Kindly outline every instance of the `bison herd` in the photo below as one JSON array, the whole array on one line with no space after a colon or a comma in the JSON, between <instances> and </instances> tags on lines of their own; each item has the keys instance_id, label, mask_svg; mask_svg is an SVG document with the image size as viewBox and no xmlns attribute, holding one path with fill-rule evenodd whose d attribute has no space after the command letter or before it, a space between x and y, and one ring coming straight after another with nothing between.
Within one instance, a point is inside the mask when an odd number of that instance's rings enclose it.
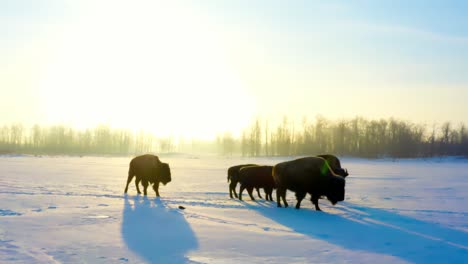
<instances>
[{"instance_id":1,"label":"bison herd","mask_svg":"<svg viewBox=\"0 0 468 264\"><path fill-rule=\"evenodd\" d=\"M255 188L259 198L261 198L260 189L264 189L266 200L273 201L272 194L274 189L276 189L276 199L278 207L282 207L282 202L287 208L286 194L287 190L294 192L297 200L295 208L299 210L301 202L307 194L311 194L311 201L314 205L316 210L321 211L317 201L324 196L334 205L338 202L344 200L345 192L345 177L349 175L347 170L342 168L339 159L333 155L320 155L313 157L306 157L279 163L274 166L251 164L243 164L230 167L227 171L227 179L229 187L229 194L231 198L235 197L242 200L243 191L246 190L252 200L256 200L253 196L253 191ZM129 168L128 177L125 189L126 194L128 190L128 186L134 177L136 177L135 184L138 193L140 194L139 183L142 182L144 195L147 195L147 187L151 184L158 197L160 196L158 189L160 183L166 184L171 181L171 173L168 163L162 163L157 156L148 154L139 156L131 160ZM236 188L239 183L240 185L239 193L237 195Z\"/></svg>"}]
</instances>

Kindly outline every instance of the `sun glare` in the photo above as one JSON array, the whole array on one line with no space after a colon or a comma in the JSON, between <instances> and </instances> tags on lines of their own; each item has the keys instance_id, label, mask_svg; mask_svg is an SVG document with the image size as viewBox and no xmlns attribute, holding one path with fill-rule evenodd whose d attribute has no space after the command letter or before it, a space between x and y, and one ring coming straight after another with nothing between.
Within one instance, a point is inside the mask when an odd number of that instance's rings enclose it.
<instances>
[{"instance_id":1,"label":"sun glare","mask_svg":"<svg viewBox=\"0 0 468 264\"><path fill-rule=\"evenodd\" d=\"M250 122L249 118L253 112L253 102L240 78L230 68L219 39L201 19L192 14L170 4L140 2L150 6L121 6L108 12L105 6L98 7L93 4L88 15L63 28L62 37L51 43L53 58L47 64L41 83L41 91L43 106L49 123L63 123L82 128L94 126L102 123L117 127L144 129L159 135L169 135L182 137L213 138L217 133L228 130L238 133L240 129Z\"/></svg>"}]
</instances>

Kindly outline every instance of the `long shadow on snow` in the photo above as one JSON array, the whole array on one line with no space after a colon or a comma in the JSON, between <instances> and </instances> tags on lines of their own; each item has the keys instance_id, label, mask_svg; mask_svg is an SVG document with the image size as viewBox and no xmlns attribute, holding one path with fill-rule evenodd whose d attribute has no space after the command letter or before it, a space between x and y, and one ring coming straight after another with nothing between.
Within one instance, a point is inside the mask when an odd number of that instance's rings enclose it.
<instances>
[{"instance_id":1,"label":"long shadow on snow","mask_svg":"<svg viewBox=\"0 0 468 264\"><path fill-rule=\"evenodd\" d=\"M338 214L319 212L310 209L276 208L276 204L267 205L262 204L246 206L258 211L264 216L292 229L296 232L340 246L347 249L371 252L395 256L416 263L464 263L468 258L468 234L464 232L445 228L435 224L426 222L380 209L366 207L344 202L334 208L342 211Z\"/></svg>"},{"instance_id":2,"label":"long shadow on snow","mask_svg":"<svg viewBox=\"0 0 468 264\"><path fill-rule=\"evenodd\" d=\"M121 230L123 238L129 249L136 253L149 263L185 263L189 261L186 255L190 250L194 250L198 247L198 243L194 233L182 214L176 209L169 208L163 204L159 198L155 199L150 199L138 196L130 198L126 196L124 201L123 220Z\"/></svg>"}]
</instances>

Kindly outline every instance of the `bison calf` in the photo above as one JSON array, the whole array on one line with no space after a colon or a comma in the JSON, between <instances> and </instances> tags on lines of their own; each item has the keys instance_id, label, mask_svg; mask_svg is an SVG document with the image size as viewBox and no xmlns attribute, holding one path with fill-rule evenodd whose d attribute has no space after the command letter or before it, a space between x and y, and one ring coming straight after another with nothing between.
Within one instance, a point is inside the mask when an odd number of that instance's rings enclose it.
<instances>
[{"instance_id":1,"label":"bison calf","mask_svg":"<svg viewBox=\"0 0 468 264\"><path fill-rule=\"evenodd\" d=\"M239 181L239 171L242 167L251 166L258 166L254 164L241 164L243 165L238 165L228 168L227 175L227 180L229 184L229 190L230 198L233 198L233 192L236 199L238 196L236 192L236 188Z\"/></svg>"},{"instance_id":2,"label":"bison calf","mask_svg":"<svg viewBox=\"0 0 468 264\"><path fill-rule=\"evenodd\" d=\"M129 184L136 175L135 184L138 194L141 194L139 187L140 180L144 188L144 195L147 195L147 188L150 182L152 185L157 197L160 197L158 189L161 182L165 185L171 181L171 174L169 166L167 163L162 163L157 156L149 154L138 156L131 160L129 167L128 177L124 193L127 193Z\"/></svg>"},{"instance_id":3,"label":"bison calf","mask_svg":"<svg viewBox=\"0 0 468 264\"><path fill-rule=\"evenodd\" d=\"M317 157L308 157L280 163L274 166L273 171L273 176L277 189L277 205L281 208L281 198L287 208L286 195L287 188L295 193L297 200L296 209L300 209L300 204L308 192L312 196L311 200L314 205L316 210L321 211L318 204L320 196L326 196L329 201L334 205L339 201L343 201L345 194L345 178L335 174L328 164L323 158Z\"/></svg>"},{"instance_id":4,"label":"bison calf","mask_svg":"<svg viewBox=\"0 0 468 264\"><path fill-rule=\"evenodd\" d=\"M260 197L259 188L264 188L266 197L266 201L267 200L273 201L272 196L272 192L275 187L275 184L273 179L272 172L273 166L248 166L240 169L239 174L240 189L239 194L239 199L242 200L242 193L244 189L247 189L249 195L252 200L255 200L252 194L253 188L256 188L258 193Z\"/></svg>"}]
</instances>

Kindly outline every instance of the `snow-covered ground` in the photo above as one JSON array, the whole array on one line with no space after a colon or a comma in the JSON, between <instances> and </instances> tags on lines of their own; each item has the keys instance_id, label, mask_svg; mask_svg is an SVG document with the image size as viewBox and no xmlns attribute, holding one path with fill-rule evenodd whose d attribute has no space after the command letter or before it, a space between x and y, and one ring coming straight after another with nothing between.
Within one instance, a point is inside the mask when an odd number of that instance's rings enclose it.
<instances>
[{"instance_id":1,"label":"snow-covered ground","mask_svg":"<svg viewBox=\"0 0 468 264\"><path fill-rule=\"evenodd\" d=\"M249 162L273 165L288 158L262 158L254 159L176 156L161 157L161 161L170 163L173 181L166 186L160 186L161 199L156 199L152 189L147 198L137 194L132 181L127 197L123 194L130 158L82 157L56 157L2 156L0 160L0 263L253 263L468 263L468 160L458 159L400 160L373 160L342 158L342 165L351 172L346 184L346 200L333 207L327 200L319 200L323 212L314 211L309 201L304 201L300 210L276 207L276 203L259 199L251 202L247 195L244 202L229 198L226 171L229 166ZM294 195L288 191L288 200L294 205ZM183 205L185 210L177 209Z\"/></svg>"}]
</instances>

